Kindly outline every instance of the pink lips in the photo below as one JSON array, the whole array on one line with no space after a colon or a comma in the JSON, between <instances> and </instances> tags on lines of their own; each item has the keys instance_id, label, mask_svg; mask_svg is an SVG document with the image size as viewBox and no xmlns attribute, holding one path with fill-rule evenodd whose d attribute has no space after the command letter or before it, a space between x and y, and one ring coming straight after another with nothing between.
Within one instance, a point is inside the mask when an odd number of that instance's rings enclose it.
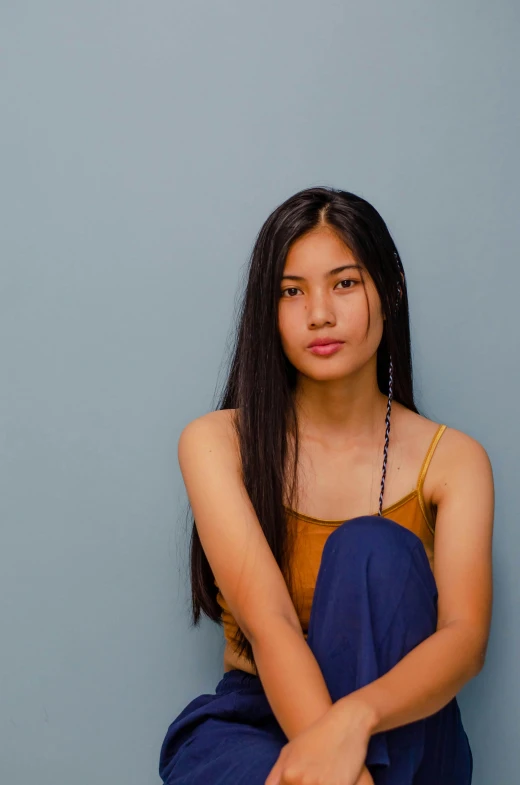
<instances>
[{"instance_id":1,"label":"pink lips","mask_svg":"<svg viewBox=\"0 0 520 785\"><path fill-rule=\"evenodd\" d=\"M323 356L327 356L332 354L336 352L343 346L343 342L334 342L320 345L316 345L309 347L309 351L315 354Z\"/></svg>"}]
</instances>

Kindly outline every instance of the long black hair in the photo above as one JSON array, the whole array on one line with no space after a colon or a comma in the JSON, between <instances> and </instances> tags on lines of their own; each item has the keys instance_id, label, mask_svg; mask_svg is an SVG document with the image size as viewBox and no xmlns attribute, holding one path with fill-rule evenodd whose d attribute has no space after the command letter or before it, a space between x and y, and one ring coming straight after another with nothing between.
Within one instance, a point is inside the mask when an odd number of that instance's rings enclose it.
<instances>
[{"instance_id":1,"label":"long black hair","mask_svg":"<svg viewBox=\"0 0 520 785\"><path fill-rule=\"evenodd\" d=\"M294 508L298 455L298 427L293 396L298 372L283 352L278 327L278 312L281 281L289 248L298 238L320 225L326 224L332 228L372 277L386 317L381 341L377 351L377 380L380 391L388 395L390 354L393 362L393 398L412 411L419 412L414 402L408 300L403 268L397 249L382 217L368 201L352 193L329 187L310 187L293 195L275 209L262 226L256 238L246 272L246 284L239 310L227 380L216 409L233 409L242 465L242 479L268 543L290 589L292 584L289 566L292 543L286 522L285 506ZM190 549L192 620L196 626L202 612L215 622L222 623L214 576L201 544L193 517ZM254 656L250 643L239 628L234 640L235 650L254 664Z\"/></svg>"}]
</instances>

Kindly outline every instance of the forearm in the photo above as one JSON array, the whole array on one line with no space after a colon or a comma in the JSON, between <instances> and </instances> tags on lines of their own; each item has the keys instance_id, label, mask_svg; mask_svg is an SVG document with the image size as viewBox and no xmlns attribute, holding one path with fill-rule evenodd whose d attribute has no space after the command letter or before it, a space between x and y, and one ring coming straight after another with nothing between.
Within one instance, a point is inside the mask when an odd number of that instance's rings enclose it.
<instances>
[{"instance_id":1,"label":"forearm","mask_svg":"<svg viewBox=\"0 0 520 785\"><path fill-rule=\"evenodd\" d=\"M453 624L439 630L422 642L406 655L388 672L374 681L339 700L334 706L339 715L346 713L350 717L352 713L371 711L373 719L370 734L392 729L427 717L442 709L460 690L463 686L481 670L484 655L470 630L465 625Z\"/></svg>"},{"instance_id":2,"label":"forearm","mask_svg":"<svg viewBox=\"0 0 520 785\"><path fill-rule=\"evenodd\" d=\"M268 632L251 641L255 658L257 671L262 683L266 696L274 714L288 739L292 739L322 717L333 706L332 701L320 668L300 629L298 630L282 617L271 621ZM372 710L362 703L356 720L368 728L373 721Z\"/></svg>"}]
</instances>

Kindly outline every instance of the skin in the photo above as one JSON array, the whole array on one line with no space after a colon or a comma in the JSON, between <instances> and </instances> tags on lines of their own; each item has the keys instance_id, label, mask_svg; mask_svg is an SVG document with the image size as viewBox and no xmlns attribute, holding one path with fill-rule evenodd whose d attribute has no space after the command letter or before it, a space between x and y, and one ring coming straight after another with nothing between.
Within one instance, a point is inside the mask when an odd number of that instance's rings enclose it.
<instances>
[{"instance_id":1,"label":"skin","mask_svg":"<svg viewBox=\"0 0 520 785\"><path fill-rule=\"evenodd\" d=\"M229 410L209 413L187 424L179 440L179 461L201 541L219 586L237 622L252 645L259 675L275 716L289 739L264 785L370 785L372 779L364 764L370 735L426 717L441 709L483 666L490 628L492 595L491 552L494 500L492 470L485 450L474 438L448 427L434 452L424 485L425 503L436 510L435 575L439 593L437 631L381 678L332 704L322 673L305 640L289 593L240 479L239 452ZM350 251L326 225L295 241L288 255L283 275L302 277L281 282L278 323L284 351L299 372L296 393L302 448L298 468L299 510L311 516L337 520L377 512L387 399L376 387L376 353L383 330L383 316L377 291L367 271L345 270L330 276L332 268L356 263ZM390 506L415 487L419 468L438 424L393 402L384 504ZM316 356L308 350L309 341L321 335L345 341L340 351L330 356ZM370 307L371 329L365 334Z\"/></svg>"},{"instance_id":2,"label":"skin","mask_svg":"<svg viewBox=\"0 0 520 785\"><path fill-rule=\"evenodd\" d=\"M365 513L378 507L373 494L378 494L387 399L378 389L376 375L376 353L382 336L384 323L380 300L373 282L366 270L346 269L331 276L328 271L346 265L359 265L351 253L330 229L324 227L299 239L291 248L286 261L284 276L301 275L305 280L282 279L278 324L284 352L299 372L295 399L297 407L304 456L301 468L306 480L299 485L307 490L304 506L306 514L331 519ZM345 342L339 352L329 356L316 356L306 347L315 337L335 337ZM392 426L399 415L397 403L393 409ZM352 477L351 487L343 485L345 476ZM371 316L370 328L367 336L368 308ZM365 480L370 471L370 483Z\"/></svg>"}]
</instances>

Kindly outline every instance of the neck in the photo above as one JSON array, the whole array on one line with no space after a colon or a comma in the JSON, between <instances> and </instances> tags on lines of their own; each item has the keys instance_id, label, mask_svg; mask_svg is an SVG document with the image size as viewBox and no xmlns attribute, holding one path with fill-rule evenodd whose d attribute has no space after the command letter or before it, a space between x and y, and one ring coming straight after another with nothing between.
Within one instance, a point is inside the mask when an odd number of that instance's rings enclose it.
<instances>
[{"instance_id":1,"label":"neck","mask_svg":"<svg viewBox=\"0 0 520 785\"><path fill-rule=\"evenodd\" d=\"M370 367L365 366L357 372L341 379L320 381L299 375L295 392L295 400L300 434L305 438L341 448L345 446L381 438L384 430L388 399L378 388L375 364Z\"/></svg>"}]
</instances>

